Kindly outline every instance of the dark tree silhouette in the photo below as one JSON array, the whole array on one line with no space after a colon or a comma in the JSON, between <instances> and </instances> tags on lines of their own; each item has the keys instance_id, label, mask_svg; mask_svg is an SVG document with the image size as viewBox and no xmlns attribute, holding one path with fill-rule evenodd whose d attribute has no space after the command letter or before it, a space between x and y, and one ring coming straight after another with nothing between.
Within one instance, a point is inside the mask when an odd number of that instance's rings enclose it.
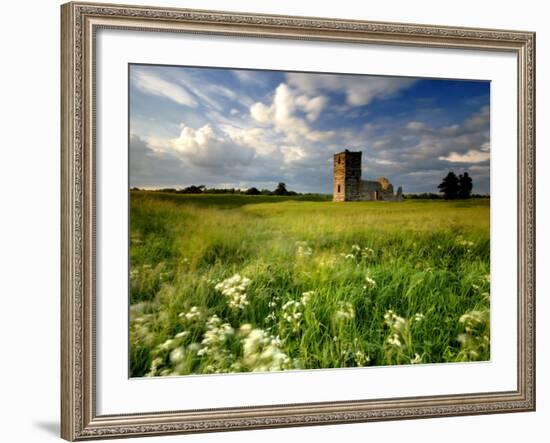
<instances>
[{"instance_id":1,"label":"dark tree silhouette","mask_svg":"<svg viewBox=\"0 0 550 443\"><path fill-rule=\"evenodd\" d=\"M262 193L255 187L251 187L245 191L245 194L250 195L259 195Z\"/></svg>"},{"instance_id":2,"label":"dark tree silhouette","mask_svg":"<svg viewBox=\"0 0 550 443\"><path fill-rule=\"evenodd\" d=\"M203 185L195 186L197 185L192 185L187 187L182 190L182 193L189 194L196 194L203 193L205 189L205 186Z\"/></svg>"},{"instance_id":3,"label":"dark tree silhouette","mask_svg":"<svg viewBox=\"0 0 550 443\"><path fill-rule=\"evenodd\" d=\"M459 185L458 198L465 199L470 198L473 185L472 179L469 175L468 172L464 172L464 174L460 174L459 177Z\"/></svg>"},{"instance_id":4,"label":"dark tree silhouette","mask_svg":"<svg viewBox=\"0 0 550 443\"><path fill-rule=\"evenodd\" d=\"M441 184L438 185L438 189L442 192L445 199L448 200L457 198L459 191L459 180L454 172L450 171L447 175L443 180Z\"/></svg>"},{"instance_id":5,"label":"dark tree silhouette","mask_svg":"<svg viewBox=\"0 0 550 443\"><path fill-rule=\"evenodd\" d=\"M273 192L274 195L288 195L288 191L287 191L285 183L280 182L277 187Z\"/></svg>"}]
</instances>

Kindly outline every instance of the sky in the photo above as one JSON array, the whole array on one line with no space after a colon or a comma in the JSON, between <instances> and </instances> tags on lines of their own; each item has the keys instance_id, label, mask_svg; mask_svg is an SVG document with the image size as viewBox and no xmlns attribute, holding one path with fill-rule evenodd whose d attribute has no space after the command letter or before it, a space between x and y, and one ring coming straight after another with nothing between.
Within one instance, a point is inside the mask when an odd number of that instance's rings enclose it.
<instances>
[{"instance_id":1,"label":"sky","mask_svg":"<svg viewBox=\"0 0 550 443\"><path fill-rule=\"evenodd\" d=\"M278 182L284 182L291 191L331 194L333 155L346 149L363 152L363 180L374 180L382 176L387 177L395 187L402 186L404 193L438 192L437 186L450 170L458 174L466 171L473 177L474 193L489 194L490 120L490 83L485 81L432 79L380 76L205 68L132 64L129 68L129 120L130 186L144 188L185 187L191 185L204 185L208 187L274 189Z\"/></svg>"}]
</instances>

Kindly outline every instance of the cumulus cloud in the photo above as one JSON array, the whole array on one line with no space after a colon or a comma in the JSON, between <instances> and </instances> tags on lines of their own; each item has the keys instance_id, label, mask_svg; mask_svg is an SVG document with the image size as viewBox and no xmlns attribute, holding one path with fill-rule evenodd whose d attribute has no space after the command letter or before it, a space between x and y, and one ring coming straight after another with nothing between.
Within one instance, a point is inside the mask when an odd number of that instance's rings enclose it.
<instances>
[{"instance_id":1,"label":"cumulus cloud","mask_svg":"<svg viewBox=\"0 0 550 443\"><path fill-rule=\"evenodd\" d=\"M188 126L182 125L182 129L178 138L171 140L168 146L176 153L183 157L194 165L207 168L215 168L220 170L224 168L230 168L236 166L248 165L254 156L254 150L249 147L237 144L223 132L215 132L211 125L206 125L196 130Z\"/></svg>"},{"instance_id":2,"label":"cumulus cloud","mask_svg":"<svg viewBox=\"0 0 550 443\"><path fill-rule=\"evenodd\" d=\"M417 80L412 78L390 77L361 76L357 75L345 75L294 73L287 73L286 77L289 85L293 86L304 93L312 95L324 91L340 92L346 95L347 104L351 106L363 106L368 104L375 99L383 99L391 97L395 95L400 91L413 85Z\"/></svg>"},{"instance_id":3,"label":"cumulus cloud","mask_svg":"<svg viewBox=\"0 0 550 443\"><path fill-rule=\"evenodd\" d=\"M171 100L179 104L194 108L198 106L197 102L184 86L171 82L151 73L138 70L134 70L132 73L132 82L138 89L147 94L163 97Z\"/></svg>"},{"instance_id":4,"label":"cumulus cloud","mask_svg":"<svg viewBox=\"0 0 550 443\"><path fill-rule=\"evenodd\" d=\"M319 116L326 105L328 101L325 96L317 96L312 98L302 95L296 98L296 105L302 108L305 112L308 120L311 122L315 121Z\"/></svg>"},{"instance_id":5,"label":"cumulus cloud","mask_svg":"<svg viewBox=\"0 0 550 443\"><path fill-rule=\"evenodd\" d=\"M426 128L426 125L422 122L412 121L408 123L406 127L411 130L414 131L418 131L422 130Z\"/></svg>"},{"instance_id":6,"label":"cumulus cloud","mask_svg":"<svg viewBox=\"0 0 550 443\"><path fill-rule=\"evenodd\" d=\"M478 163L483 162L489 160L490 156L488 152L479 151L473 150L468 150L465 154L460 154L453 152L447 156L440 156L439 159L442 160L446 160L452 163Z\"/></svg>"},{"instance_id":7,"label":"cumulus cloud","mask_svg":"<svg viewBox=\"0 0 550 443\"><path fill-rule=\"evenodd\" d=\"M250 107L250 115L257 122L263 124L270 124L278 131L284 133L288 140L294 143L299 142L301 138L312 141L319 141L326 140L334 135L334 131L319 131L311 129L306 120L313 121L317 119L327 103L327 99L322 96L309 97L304 95L298 95L284 83L282 83L276 88L273 101L270 105L258 102ZM301 111L305 113L306 119L302 118L297 115L297 111Z\"/></svg>"},{"instance_id":8,"label":"cumulus cloud","mask_svg":"<svg viewBox=\"0 0 550 443\"><path fill-rule=\"evenodd\" d=\"M302 147L296 146L282 146L281 151L285 163L290 163L302 160L307 156L306 151Z\"/></svg>"},{"instance_id":9,"label":"cumulus cloud","mask_svg":"<svg viewBox=\"0 0 550 443\"><path fill-rule=\"evenodd\" d=\"M270 141L266 132L263 128L244 128L228 124L220 125L220 127L223 131L235 144L245 146L254 149L257 155L270 155L277 152L277 146L274 142Z\"/></svg>"},{"instance_id":10,"label":"cumulus cloud","mask_svg":"<svg viewBox=\"0 0 550 443\"><path fill-rule=\"evenodd\" d=\"M148 187L171 186L179 181L176 179L181 176L184 165L180 158L168 152L156 151L149 146L148 142L136 134L132 134L129 141L130 179L130 186Z\"/></svg>"}]
</instances>

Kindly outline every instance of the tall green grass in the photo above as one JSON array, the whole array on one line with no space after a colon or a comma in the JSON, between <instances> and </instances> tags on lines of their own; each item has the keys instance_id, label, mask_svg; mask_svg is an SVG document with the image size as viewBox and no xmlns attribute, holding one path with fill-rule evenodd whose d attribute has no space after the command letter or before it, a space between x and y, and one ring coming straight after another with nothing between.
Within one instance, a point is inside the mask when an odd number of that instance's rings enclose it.
<instances>
[{"instance_id":1,"label":"tall green grass","mask_svg":"<svg viewBox=\"0 0 550 443\"><path fill-rule=\"evenodd\" d=\"M300 197L213 195L178 195L138 191L131 194L130 359L131 377L268 370L332 368L359 366L486 360L490 358L489 333L489 200L477 199L469 201L428 201L337 203Z\"/></svg>"}]
</instances>

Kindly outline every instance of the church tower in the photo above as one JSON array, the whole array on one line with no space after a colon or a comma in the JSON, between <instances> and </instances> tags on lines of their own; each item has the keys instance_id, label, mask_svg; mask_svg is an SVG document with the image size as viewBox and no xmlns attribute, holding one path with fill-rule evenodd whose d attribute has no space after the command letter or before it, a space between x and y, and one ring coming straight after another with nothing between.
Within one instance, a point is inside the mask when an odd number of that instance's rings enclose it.
<instances>
[{"instance_id":1,"label":"church tower","mask_svg":"<svg viewBox=\"0 0 550 443\"><path fill-rule=\"evenodd\" d=\"M338 202L359 200L362 164L361 162L362 152L352 152L346 149L345 151L338 153L334 155L333 178L333 201Z\"/></svg>"}]
</instances>

